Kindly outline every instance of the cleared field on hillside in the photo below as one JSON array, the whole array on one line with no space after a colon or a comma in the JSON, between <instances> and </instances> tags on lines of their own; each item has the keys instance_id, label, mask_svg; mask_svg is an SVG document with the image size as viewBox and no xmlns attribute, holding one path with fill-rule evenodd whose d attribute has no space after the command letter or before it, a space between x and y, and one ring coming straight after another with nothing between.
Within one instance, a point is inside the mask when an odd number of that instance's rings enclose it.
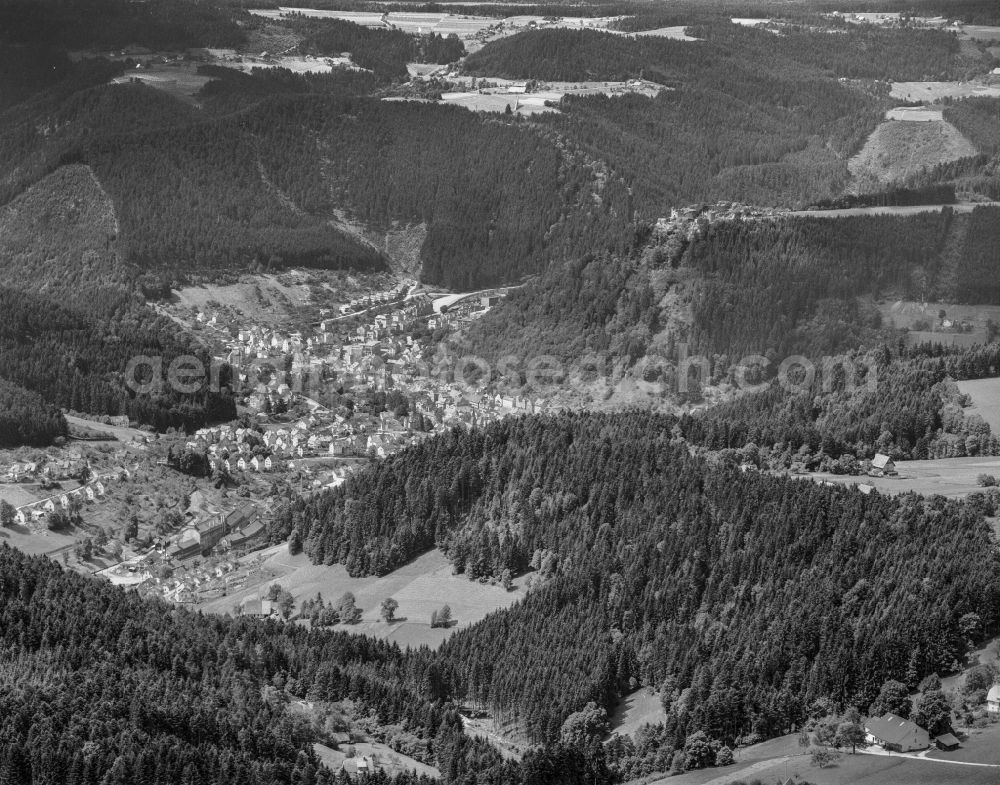
<instances>
[{"instance_id":1,"label":"cleared field on hillside","mask_svg":"<svg viewBox=\"0 0 1000 785\"><path fill-rule=\"evenodd\" d=\"M890 95L895 98L907 101L922 101L930 103L946 98L983 97L995 97L1000 96L1000 85L990 85L979 82L896 82L892 84Z\"/></svg>"},{"instance_id":2,"label":"cleared field on hillside","mask_svg":"<svg viewBox=\"0 0 1000 785\"><path fill-rule=\"evenodd\" d=\"M511 112L526 115L558 111L553 107L545 106L545 98L529 95L481 94L468 92L470 93L446 93L443 97L443 103L464 107L472 111L478 111L500 113L505 113L509 108Z\"/></svg>"},{"instance_id":3,"label":"cleared field on hillside","mask_svg":"<svg viewBox=\"0 0 1000 785\"><path fill-rule=\"evenodd\" d=\"M956 213L969 213L980 206L1000 206L1000 202L957 202L953 204L861 207L824 210L800 210L777 214L777 217L804 217L827 218L850 217L868 215L893 215L902 216L915 215L928 212L940 212L946 207Z\"/></svg>"},{"instance_id":4,"label":"cleared field on hillside","mask_svg":"<svg viewBox=\"0 0 1000 785\"><path fill-rule=\"evenodd\" d=\"M976 479L979 474L991 474L1000 478L1000 457L976 456L977 457L954 458L920 461L897 461L896 468L899 476L892 478L856 477L823 473L811 473L803 477L819 482L823 481L845 485L867 484L884 493L902 493L910 491L928 495L937 494L952 498L962 498L970 493L982 490Z\"/></svg>"},{"instance_id":5,"label":"cleared field on hillside","mask_svg":"<svg viewBox=\"0 0 1000 785\"><path fill-rule=\"evenodd\" d=\"M995 725L980 734L972 735L966 749L950 753L928 753L940 759L917 760L903 756L844 752L835 764L820 769L811 765L809 756L798 747L795 735L785 736L735 751L736 763L724 769L712 768L688 772L682 775L646 778L645 782L658 785L724 785L738 781L770 783L797 782L804 781L818 785L985 785L1000 782L1000 768L942 762L946 760L963 760L959 753L991 761L1000 753L1000 735L993 736Z\"/></svg>"},{"instance_id":6,"label":"cleared field on hillside","mask_svg":"<svg viewBox=\"0 0 1000 785\"><path fill-rule=\"evenodd\" d=\"M52 554L75 544L76 538L71 534L60 532L55 532L44 529L36 533L21 525L16 525L10 528L0 528L0 545L5 544L31 555ZM0 498L4 498L1 494Z\"/></svg>"},{"instance_id":7,"label":"cleared field on hillside","mask_svg":"<svg viewBox=\"0 0 1000 785\"><path fill-rule=\"evenodd\" d=\"M394 751L386 745L378 742L357 742L346 746L354 747L354 758L347 758L346 753L321 744L314 744L314 750L322 762L336 773L343 768L353 775L357 775L356 762L364 757L374 757L377 767L391 776L408 772L412 772L439 780L441 775L437 768L419 762L413 758Z\"/></svg>"},{"instance_id":8,"label":"cleared field on hillside","mask_svg":"<svg viewBox=\"0 0 1000 785\"><path fill-rule=\"evenodd\" d=\"M271 583L278 583L293 595L297 607L304 599L313 599L319 592L326 601L335 601L346 592L351 592L363 614L361 623L351 625L338 625L336 629L396 641L402 646L438 645L455 631L479 621L492 611L507 607L524 595L522 590L506 591L502 588L469 581L464 575L453 575L451 565L440 551L432 551L419 557L412 562L383 577L351 578L342 565L313 565L305 554L290 556L285 545L270 549L261 570L262 582L198 606L203 611L217 613L232 613L234 606L247 599L265 596ZM450 606L455 624L447 629L430 627L430 614L446 604ZM399 602L395 623L388 624L379 617L379 605L388 596Z\"/></svg>"},{"instance_id":9,"label":"cleared field on hillside","mask_svg":"<svg viewBox=\"0 0 1000 785\"><path fill-rule=\"evenodd\" d=\"M112 81L118 84L133 82L138 82L163 91L190 103L196 103L194 96L207 82L211 81L211 77L196 74L198 63L179 63L178 64L160 65L133 71L126 72L123 76L117 77Z\"/></svg>"},{"instance_id":10,"label":"cleared field on hillside","mask_svg":"<svg viewBox=\"0 0 1000 785\"><path fill-rule=\"evenodd\" d=\"M690 36L685 33L685 26L674 26L636 32L634 35L642 37L659 37L682 41L697 41L702 40L695 37Z\"/></svg>"},{"instance_id":11,"label":"cleared field on hillside","mask_svg":"<svg viewBox=\"0 0 1000 785\"><path fill-rule=\"evenodd\" d=\"M938 323L938 315L943 309L948 320L971 323L977 332L986 330L988 319L1000 323L1000 306L990 305L971 305L936 302L921 302L905 300L879 303L877 307L883 319L897 327L912 328L916 322L924 321L934 324Z\"/></svg>"},{"instance_id":12,"label":"cleared field on hillside","mask_svg":"<svg viewBox=\"0 0 1000 785\"><path fill-rule=\"evenodd\" d=\"M891 120L880 125L867 140L862 150L849 161L848 167L860 191L872 190L873 186L890 184L922 170L943 163L975 155L977 151L974 145L962 135L958 129L944 121L931 121L911 122Z\"/></svg>"},{"instance_id":13,"label":"cleared field on hillside","mask_svg":"<svg viewBox=\"0 0 1000 785\"><path fill-rule=\"evenodd\" d=\"M1000 42L1000 27L996 26L972 25L962 25L962 32L967 36L975 40L983 41Z\"/></svg>"},{"instance_id":14,"label":"cleared field on hillside","mask_svg":"<svg viewBox=\"0 0 1000 785\"><path fill-rule=\"evenodd\" d=\"M633 735L643 724L653 724L664 721L665 717L659 694L648 688L643 688L625 697L616 707L609 719L613 734L620 735Z\"/></svg>"},{"instance_id":15,"label":"cleared field on hillside","mask_svg":"<svg viewBox=\"0 0 1000 785\"><path fill-rule=\"evenodd\" d=\"M920 106L916 107L896 107L887 111L886 116L886 120L897 120L913 122L943 121L943 110Z\"/></svg>"},{"instance_id":16,"label":"cleared field on hillside","mask_svg":"<svg viewBox=\"0 0 1000 785\"><path fill-rule=\"evenodd\" d=\"M965 409L966 414L979 414L990 426L992 432L1000 435L1000 378L988 378L986 379L958 381L957 384L961 392L968 394L972 399L972 405Z\"/></svg>"}]
</instances>

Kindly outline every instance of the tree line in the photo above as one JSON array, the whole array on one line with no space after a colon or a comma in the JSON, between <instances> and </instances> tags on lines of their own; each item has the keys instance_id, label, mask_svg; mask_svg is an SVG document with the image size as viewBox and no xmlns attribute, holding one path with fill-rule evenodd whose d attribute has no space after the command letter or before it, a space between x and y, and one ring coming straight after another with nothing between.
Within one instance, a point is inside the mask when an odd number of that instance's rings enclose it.
<instances>
[{"instance_id":1,"label":"tree line","mask_svg":"<svg viewBox=\"0 0 1000 785\"><path fill-rule=\"evenodd\" d=\"M591 701L610 710L620 696L643 684L661 689L667 709L666 734L675 750L696 730L729 745L751 734L775 735L800 722L809 703L823 695L843 705L869 705L887 677L910 683L933 671L950 669L969 644L958 622L965 613L979 613L986 630L994 628L998 587L989 527L973 507L941 498L889 497L741 470L725 461L694 456L681 436L684 425L673 416L577 414L504 420L487 428L444 434L378 464L335 490L293 503L274 523L275 538L295 531L316 563L345 563L352 574L382 574L432 547L442 547L457 571L476 578L531 571L533 587L522 602L450 637L439 652L448 695L487 706L498 719L516 721L534 741L555 743L568 716Z\"/></svg>"}]
</instances>

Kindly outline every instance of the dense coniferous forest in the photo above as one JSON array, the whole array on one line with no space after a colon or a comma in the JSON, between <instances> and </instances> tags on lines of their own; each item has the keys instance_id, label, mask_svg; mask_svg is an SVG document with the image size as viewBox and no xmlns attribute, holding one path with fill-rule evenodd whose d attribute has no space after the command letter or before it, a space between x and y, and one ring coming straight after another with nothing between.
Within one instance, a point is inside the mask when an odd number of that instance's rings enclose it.
<instances>
[{"instance_id":1,"label":"dense coniferous forest","mask_svg":"<svg viewBox=\"0 0 1000 785\"><path fill-rule=\"evenodd\" d=\"M206 351L178 333L173 323L164 318L157 318L143 308L120 303L120 309L104 315L81 313L62 306L55 300L0 286L0 305L4 316L0 323L0 377L39 393L46 401L71 410L112 415L127 415L133 420L164 430L171 427L191 430L217 420L230 420L236 417L235 405L227 387L216 393L209 389L207 379L212 360ZM205 370L206 383L200 392L181 394L165 381L166 372L174 358L186 355L198 358ZM138 395L126 388L126 372L130 359L141 356L160 359L162 391ZM222 385L229 385L228 368L218 377ZM150 380L141 376L135 380L141 384Z\"/></svg>"},{"instance_id":2,"label":"dense coniferous forest","mask_svg":"<svg viewBox=\"0 0 1000 785\"><path fill-rule=\"evenodd\" d=\"M6 448L23 445L42 446L50 444L54 438L67 435L67 426L65 418L59 410L47 403L37 394L11 384L0 378L0 447Z\"/></svg>"},{"instance_id":3,"label":"dense coniferous forest","mask_svg":"<svg viewBox=\"0 0 1000 785\"><path fill-rule=\"evenodd\" d=\"M134 3L127 0L71 0L65 3L54 0L10 0L0 5L0 37L33 45L57 46L72 50L96 48L105 49L139 45L150 49L177 50L200 46L235 47L245 42L245 36L231 13L215 5L186 0L173 0L169 3Z\"/></svg>"},{"instance_id":4,"label":"dense coniferous forest","mask_svg":"<svg viewBox=\"0 0 1000 785\"><path fill-rule=\"evenodd\" d=\"M396 646L344 633L309 632L305 628L266 622L212 618L143 599L87 577L65 572L46 558L25 556L3 544L0 557L0 780L21 785L55 783L123 785L140 781L182 783L333 783L337 779L315 757L311 743L326 739L326 731L289 707L293 701L357 701L385 724L400 724L435 748L434 762L451 775L448 782L499 766L499 755L485 744L464 737L457 714L423 685L436 684L427 656L405 657ZM404 774L395 782L406 785L428 781ZM506 782L518 782L516 766Z\"/></svg>"},{"instance_id":5,"label":"dense coniferous forest","mask_svg":"<svg viewBox=\"0 0 1000 785\"><path fill-rule=\"evenodd\" d=\"M837 33L792 26L778 36L768 31L731 24L726 19L687 26L690 34L702 41L689 42L653 37L634 39L596 31L551 30L531 31L492 42L469 57L464 64L469 72L511 78L553 80L617 80L642 77L669 85L711 65L735 67L740 60L828 72L850 79L877 79L887 81L921 80L926 78L957 79L965 75L972 65L962 57L957 37L946 32L916 28L886 29L875 26L847 26Z\"/></svg>"},{"instance_id":6,"label":"dense coniferous forest","mask_svg":"<svg viewBox=\"0 0 1000 785\"><path fill-rule=\"evenodd\" d=\"M175 324L147 309L138 290L144 280L118 258L113 207L88 168L81 166L65 166L11 203L0 208L0 307L0 378L39 394L44 400L59 407L98 414L124 415L162 430L172 426L190 430L217 419L229 419L235 416L234 402L225 389L183 395L165 385L159 393L136 395L125 386L128 361L137 356L160 358L164 369L178 356L195 355L207 370L211 359L203 348L177 330ZM51 428L49 413L34 406L37 423L24 432L36 434L24 442L39 443L39 435L58 436L64 428ZM222 388L229 384L229 369L222 369L217 379Z\"/></svg>"},{"instance_id":7,"label":"dense coniferous forest","mask_svg":"<svg viewBox=\"0 0 1000 785\"><path fill-rule=\"evenodd\" d=\"M981 153L994 156L1000 154L1000 98L970 98L949 103L944 109L943 114L944 118L960 130L964 136L974 143Z\"/></svg>"},{"instance_id":8,"label":"dense coniferous forest","mask_svg":"<svg viewBox=\"0 0 1000 785\"><path fill-rule=\"evenodd\" d=\"M752 732L768 735L788 731L812 699L824 694L846 704L867 705L887 677L913 684L926 672L949 669L965 650L958 619L973 612L991 629L1000 593L989 526L969 507L940 498L890 497L769 476L692 456L673 416L585 414L505 420L488 428L438 437L373 467L336 490L293 504L279 521L277 535L298 531L310 556L319 563L344 562L353 574L383 573L437 544L470 579L533 568L535 586L524 601L451 638L440 652L446 681L455 697L487 703L499 718L519 721L533 741L554 740L567 715L591 700L608 707L632 683L662 686L669 693L667 726L677 744L696 729L728 742Z\"/></svg>"},{"instance_id":9,"label":"dense coniferous forest","mask_svg":"<svg viewBox=\"0 0 1000 785\"><path fill-rule=\"evenodd\" d=\"M802 382L802 389L789 390L776 383L681 420L680 431L691 442L713 450L737 449L741 458L761 467L815 469L840 473L861 473L860 459L873 457L876 452L914 460L1000 454L1000 442L980 416L966 416L955 380L993 377L1000 369L1000 350L995 343L966 350L951 350L933 346L897 350L895 354L884 346L866 355L853 353L846 356L857 373L849 380L843 367L819 368L812 384Z\"/></svg>"},{"instance_id":10,"label":"dense coniferous forest","mask_svg":"<svg viewBox=\"0 0 1000 785\"><path fill-rule=\"evenodd\" d=\"M1000 221L997 208L982 208L960 215L948 209L911 216L804 217L757 220L712 220L702 216L676 230L654 229L635 252L626 256L590 255L554 268L531 286L511 293L503 310L487 315L463 334L463 348L493 361L509 352L527 358L547 353L573 362L588 352L602 352L634 362L647 354L677 360L679 342L687 343L690 353L713 357L723 369L748 353L780 358L797 352L816 358L894 339L870 301L885 297L976 303L1000 303L994 272L1000 259ZM688 314L678 322L677 312Z\"/></svg>"}]
</instances>

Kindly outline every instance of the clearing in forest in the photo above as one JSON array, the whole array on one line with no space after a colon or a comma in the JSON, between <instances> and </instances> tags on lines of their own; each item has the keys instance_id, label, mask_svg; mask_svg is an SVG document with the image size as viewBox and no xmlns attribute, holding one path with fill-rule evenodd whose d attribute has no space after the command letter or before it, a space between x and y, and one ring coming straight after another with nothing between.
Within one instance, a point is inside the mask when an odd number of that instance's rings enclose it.
<instances>
[{"instance_id":1,"label":"clearing in forest","mask_svg":"<svg viewBox=\"0 0 1000 785\"><path fill-rule=\"evenodd\" d=\"M849 168L854 181L854 190L861 193L880 190L890 184L901 180L926 168L931 168L939 164L975 155L977 151L974 145L952 125L944 121L927 121L913 122L889 120L878 127L868 139L861 151L849 161Z\"/></svg>"}]
</instances>

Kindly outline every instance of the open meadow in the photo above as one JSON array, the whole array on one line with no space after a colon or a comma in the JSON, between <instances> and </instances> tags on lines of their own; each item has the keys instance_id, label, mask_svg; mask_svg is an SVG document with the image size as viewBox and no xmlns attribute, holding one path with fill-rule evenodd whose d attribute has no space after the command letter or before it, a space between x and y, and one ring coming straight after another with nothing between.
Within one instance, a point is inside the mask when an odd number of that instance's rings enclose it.
<instances>
[{"instance_id":1,"label":"open meadow","mask_svg":"<svg viewBox=\"0 0 1000 785\"><path fill-rule=\"evenodd\" d=\"M808 781L814 785L913 785L980 785L995 784L1000 778L1000 726L994 725L986 729L974 731L958 750L949 753L932 751L921 757L884 754L880 748L875 754L859 751L854 754L845 751L834 764L821 769L811 765L810 756L798 746L796 734L791 734L733 751L736 759L732 766L697 770L674 776L654 775L635 781L632 785L726 785L730 783L759 781L763 783Z\"/></svg>"},{"instance_id":2,"label":"open meadow","mask_svg":"<svg viewBox=\"0 0 1000 785\"><path fill-rule=\"evenodd\" d=\"M195 96L212 78L197 73L198 63L177 62L168 64L155 65L129 72L112 80L117 84L136 82L161 90L188 103L197 104Z\"/></svg>"},{"instance_id":3,"label":"open meadow","mask_svg":"<svg viewBox=\"0 0 1000 785\"><path fill-rule=\"evenodd\" d=\"M403 646L437 646L454 631L472 625L493 611L507 607L524 595L516 580L514 590L507 592L501 587L469 581L464 575L453 575L451 566L444 554L437 550L424 554L408 564L382 577L351 578L343 565L313 565L305 554L289 555L284 545L267 550L259 573L260 582L198 606L200 610L215 613L232 613L235 606L246 600L264 596L271 584L278 583L294 597L297 607L303 600L315 598L318 592L328 601L335 601L346 592L352 593L363 613L361 622L351 625L338 625L336 629L394 641ZM448 629L430 627L430 614L446 604L450 606L455 623ZM379 617L379 605L390 596L399 603L395 621L389 625Z\"/></svg>"},{"instance_id":4,"label":"open meadow","mask_svg":"<svg viewBox=\"0 0 1000 785\"><path fill-rule=\"evenodd\" d=\"M1000 27L996 26L976 25L962 25L962 32L963 35L974 40L990 42L1000 42Z\"/></svg>"},{"instance_id":5,"label":"open meadow","mask_svg":"<svg viewBox=\"0 0 1000 785\"><path fill-rule=\"evenodd\" d=\"M682 25L678 26L673 26L635 32L633 35L641 37L660 37L672 40L685 41L697 41L702 40L685 33L686 27Z\"/></svg>"},{"instance_id":6,"label":"open meadow","mask_svg":"<svg viewBox=\"0 0 1000 785\"><path fill-rule=\"evenodd\" d=\"M1000 85L988 84L981 82L958 82L929 81L925 82L896 82L892 84L890 96L905 101L921 101L931 103L947 98L988 97L1000 97Z\"/></svg>"},{"instance_id":7,"label":"open meadow","mask_svg":"<svg viewBox=\"0 0 1000 785\"><path fill-rule=\"evenodd\" d=\"M659 693L655 692L650 688L641 688L622 699L615 708L609 717L612 735L633 735L642 725L663 722L665 717Z\"/></svg>"},{"instance_id":8,"label":"open meadow","mask_svg":"<svg viewBox=\"0 0 1000 785\"><path fill-rule=\"evenodd\" d=\"M957 384L961 392L970 396L973 404L965 410L967 415L978 414L989 424L993 433L1000 434L1000 378L988 378L984 379L958 381Z\"/></svg>"},{"instance_id":9,"label":"open meadow","mask_svg":"<svg viewBox=\"0 0 1000 785\"><path fill-rule=\"evenodd\" d=\"M963 498L970 493L983 490L976 480L980 474L990 474L1000 477L1000 457L978 456L970 457L915 461L896 461L896 467L899 477L877 477L840 475L818 472L804 475L809 479L819 482L827 482L849 486L863 484L871 486L883 493L894 494L912 492L928 495L937 494L951 498Z\"/></svg>"}]
</instances>

